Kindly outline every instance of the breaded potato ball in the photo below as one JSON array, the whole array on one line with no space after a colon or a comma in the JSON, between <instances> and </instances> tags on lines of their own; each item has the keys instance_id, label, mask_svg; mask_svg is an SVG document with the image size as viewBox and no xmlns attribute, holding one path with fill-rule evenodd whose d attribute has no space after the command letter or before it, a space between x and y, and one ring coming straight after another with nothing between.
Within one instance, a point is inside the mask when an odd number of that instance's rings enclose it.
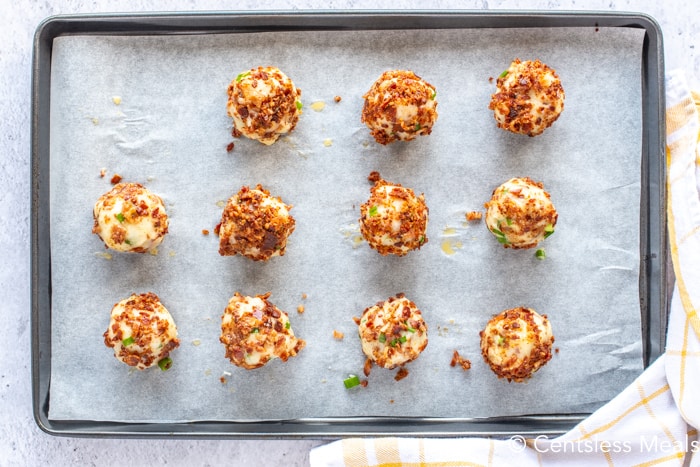
<instances>
[{"instance_id":1,"label":"breaded potato ball","mask_svg":"<svg viewBox=\"0 0 700 467\"><path fill-rule=\"evenodd\" d=\"M558 218L558 214L552 202L549 193L544 191L542 183L534 181L527 177L512 178L494 190L491 199L485 204L486 210L486 225L491 232L505 248L525 249L534 247L540 242L552 234Z\"/></svg>"},{"instance_id":2,"label":"breaded potato ball","mask_svg":"<svg viewBox=\"0 0 700 467\"><path fill-rule=\"evenodd\" d=\"M256 261L266 261L272 257L284 255L288 238L295 229L295 220L289 212L292 206L284 204L279 197L274 197L259 184L253 189L245 186L236 194L229 199L224 209L219 228L220 245L219 254L223 256L229 256L240 254Z\"/></svg>"},{"instance_id":3,"label":"breaded potato ball","mask_svg":"<svg viewBox=\"0 0 700 467\"><path fill-rule=\"evenodd\" d=\"M363 97L365 99L361 117L361 121L371 130L371 134L377 142L384 145L398 140L409 141L420 135L429 135L438 116L436 109L437 105L435 87L420 78L411 71L397 70L385 71Z\"/></svg>"},{"instance_id":4,"label":"breaded potato ball","mask_svg":"<svg viewBox=\"0 0 700 467\"><path fill-rule=\"evenodd\" d=\"M383 255L393 254L402 257L412 250L418 249L428 242L427 232L428 212L423 193L417 197L412 189L404 187L400 184L388 182L380 178L371 189L369 199L361 205L360 210L361 216L359 220L361 234L371 247Z\"/></svg>"},{"instance_id":5,"label":"breaded potato ball","mask_svg":"<svg viewBox=\"0 0 700 467\"><path fill-rule=\"evenodd\" d=\"M234 131L239 133L251 139L257 140L266 145L271 145L281 136L291 132L295 127L301 113L302 105L300 100L301 90L297 88L289 77L276 67L258 67L239 74L228 86L227 114L233 118Z\"/></svg>"},{"instance_id":6,"label":"breaded potato ball","mask_svg":"<svg viewBox=\"0 0 700 467\"><path fill-rule=\"evenodd\" d=\"M507 70L502 73L497 80L497 92L493 94L489 107L493 111L498 127L512 132L530 136L539 135L556 121L563 110L565 95L560 79L555 71L538 60L532 61L522 61L515 59Z\"/></svg>"},{"instance_id":7,"label":"breaded potato ball","mask_svg":"<svg viewBox=\"0 0 700 467\"><path fill-rule=\"evenodd\" d=\"M365 309L359 320L358 327L363 353L374 363L387 369L392 369L403 365L416 359L426 347L428 343L427 326L417 305L401 293L396 295Z\"/></svg>"},{"instance_id":8,"label":"breaded potato ball","mask_svg":"<svg viewBox=\"0 0 700 467\"><path fill-rule=\"evenodd\" d=\"M111 311L111 317L109 325L103 336L105 345L114 349L114 354L117 359L128 365L142 370L157 365L163 370L167 370L173 364L169 356L171 351L179 346L177 329L173 319L156 294L150 292L138 295L134 294L129 297L115 304Z\"/></svg>"},{"instance_id":9,"label":"breaded potato ball","mask_svg":"<svg viewBox=\"0 0 700 467\"><path fill-rule=\"evenodd\" d=\"M144 253L158 246L163 240L168 231L169 220L162 199L138 183L118 183L108 192L102 195L97 201L93 209L94 225L92 231L102 239L106 247L118 251Z\"/></svg>"},{"instance_id":10,"label":"breaded potato ball","mask_svg":"<svg viewBox=\"0 0 700 467\"><path fill-rule=\"evenodd\" d=\"M546 315L541 315L529 308L519 307L504 311L491 319L480 333L480 342L481 352L484 360L499 378L505 378L510 382L522 382L531 377L533 373L547 363L552 357L551 351L554 340L550 323Z\"/></svg>"},{"instance_id":11,"label":"breaded potato ball","mask_svg":"<svg viewBox=\"0 0 700 467\"><path fill-rule=\"evenodd\" d=\"M253 369L261 367L274 358L279 358L285 362L291 357L296 356L305 346L305 341L296 337L291 327L288 314L278 308L268 300L270 293L253 297L243 296L236 292L229 302L222 317L220 341L225 347L226 351L225 355L234 365L247 369Z\"/></svg>"}]
</instances>

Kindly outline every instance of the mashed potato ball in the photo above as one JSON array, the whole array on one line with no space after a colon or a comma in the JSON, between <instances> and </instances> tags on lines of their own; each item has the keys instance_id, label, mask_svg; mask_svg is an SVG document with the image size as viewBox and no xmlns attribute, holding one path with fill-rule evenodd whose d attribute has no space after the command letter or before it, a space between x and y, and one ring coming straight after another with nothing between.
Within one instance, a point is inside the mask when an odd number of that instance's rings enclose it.
<instances>
[{"instance_id":1,"label":"mashed potato ball","mask_svg":"<svg viewBox=\"0 0 700 467\"><path fill-rule=\"evenodd\" d=\"M94 206L93 212L94 220L93 233L97 234L103 241L106 247L118 251L143 253L153 249L159 245L168 231L169 220L162 199L137 183L118 183L111 190L100 197Z\"/></svg>"},{"instance_id":2,"label":"mashed potato ball","mask_svg":"<svg viewBox=\"0 0 700 467\"><path fill-rule=\"evenodd\" d=\"M411 71L397 70L385 71L364 96L364 106L362 112L361 120L371 130L371 134L378 143L385 145L397 140L409 141L420 135L429 135L438 116L436 109L437 105L435 87L420 78Z\"/></svg>"},{"instance_id":3,"label":"mashed potato ball","mask_svg":"<svg viewBox=\"0 0 700 467\"><path fill-rule=\"evenodd\" d=\"M493 111L498 127L516 133L532 136L539 135L556 121L564 108L565 93L557 73L552 69L538 60L532 61L521 61L517 59L512 62L510 66L497 80L497 92L493 94L489 107Z\"/></svg>"},{"instance_id":4,"label":"mashed potato ball","mask_svg":"<svg viewBox=\"0 0 700 467\"><path fill-rule=\"evenodd\" d=\"M505 378L509 381L522 382L531 377L533 373L548 362L552 356L551 350L554 340L551 327L546 315L541 315L529 308L520 307L507 310L493 317L487 324L484 330L480 332L480 341L481 352L484 360L499 378Z\"/></svg>"},{"instance_id":5,"label":"mashed potato ball","mask_svg":"<svg viewBox=\"0 0 700 467\"><path fill-rule=\"evenodd\" d=\"M268 300L270 293L253 297L243 296L236 292L229 302L222 317L220 341L226 348L225 356L235 365L247 369L253 369L261 367L274 358L279 358L285 362L304 348L306 342L295 337L287 313L279 309Z\"/></svg>"},{"instance_id":6,"label":"mashed potato ball","mask_svg":"<svg viewBox=\"0 0 700 467\"><path fill-rule=\"evenodd\" d=\"M527 177L521 178L512 178L494 190L491 199L485 204L486 210L486 226L506 248L522 249L535 247L538 243L552 234L557 221L558 215L548 193L544 191L542 183L536 182Z\"/></svg>"},{"instance_id":7,"label":"mashed potato ball","mask_svg":"<svg viewBox=\"0 0 700 467\"><path fill-rule=\"evenodd\" d=\"M110 322L107 331L103 334L105 345L114 349L114 354L117 359L128 365L142 370L157 364L161 369L166 370L171 366L172 362L169 356L170 352L179 346L179 341L177 337L177 329L173 319L156 294L150 292L138 295L133 294L129 297L115 304L112 309Z\"/></svg>"},{"instance_id":8,"label":"mashed potato ball","mask_svg":"<svg viewBox=\"0 0 700 467\"><path fill-rule=\"evenodd\" d=\"M301 113L302 106L300 100L301 90L297 88L289 77L277 68L273 67L256 67L238 75L228 86L228 94L227 113L233 120L234 130L251 139L257 140L266 145L272 145L280 136L291 132L295 127Z\"/></svg>"},{"instance_id":9,"label":"mashed potato ball","mask_svg":"<svg viewBox=\"0 0 700 467\"><path fill-rule=\"evenodd\" d=\"M416 196L412 189L379 179L371 189L370 197L360 208L361 217L359 219L361 234L371 247L383 255L393 254L402 257L412 250L418 249L429 241L427 236L428 208L425 203L424 195Z\"/></svg>"},{"instance_id":10,"label":"mashed potato ball","mask_svg":"<svg viewBox=\"0 0 700 467\"><path fill-rule=\"evenodd\" d=\"M372 361L383 368L392 369L415 360L426 347L428 343L427 326L423 319L422 314L416 305L402 294L396 295L365 309L359 320L358 329L364 354Z\"/></svg>"},{"instance_id":11,"label":"mashed potato ball","mask_svg":"<svg viewBox=\"0 0 700 467\"><path fill-rule=\"evenodd\" d=\"M225 256L240 254L256 261L266 261L272 257L284 255L288 238L295 229L295 221L289 212L292 206L284 204L280 198L271 196L259 183L253 190L246 186L228 200L223 212L219 229L220 244L219 249L220 255Z\"/></svg>"}]
</instances>

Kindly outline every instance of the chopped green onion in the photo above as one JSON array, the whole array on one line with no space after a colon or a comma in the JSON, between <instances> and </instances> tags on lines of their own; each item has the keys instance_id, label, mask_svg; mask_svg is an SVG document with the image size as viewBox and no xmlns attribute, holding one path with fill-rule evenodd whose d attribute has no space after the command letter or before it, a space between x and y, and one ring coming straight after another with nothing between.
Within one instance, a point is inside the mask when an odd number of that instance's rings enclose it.
<instances>
[{"instance_id":1,"label":"chopped green onion","mask_svg":"<svg viewBox=\"0 0 700 467\"><path fill-rule=\"evenodd\" d=\"M249 71L245 71L247 72L240 73L236 78L236 82L240 83L242 79L250 75L252 73Z\"/></svg>"},{"instance_id":2,"label":"chopped green onion","mask_svg":"<svg viewBox=\"0 0 700 467\"><path fill-rule=\"evenodd\" d=\"M378 213L378 206L376 205L374 205L370 207L369 212L369 216L372 217L377 215Z\"/></svg>"},{"instance_id":3,"label":"chopped green onion","mask_svg":"<svg viewBox=\"0 0 700 467\"><path fill-rule=\"evenodd\" d=\"M134 343L135 341L133 335L122 340L122 345L125 347L130 345Z\"/></svg>"},{"instance_id":4,"label":"chopped green onion","mask_svg":"<svg viewBox=\"0 0 700 467\"><path fill-rule=\"evenodd\" d=\"M250 333L253 334L259 333L259 328L256 327L252 329Z\"/></svg>"},{"instance_id":5,"label":"chopped green onion","mask_svg":"<svg viewBox=\"0 0 700 467\"><path fill-rule=\"evenodd\" d=\"M544 238L548 238L550 236L554 233L554 226L551 224L547 224L547 225L544 230L545 233Z\"/></svg>"},{"instance_id":6,"label":"chopped green onion","mask_svg":"<svg viewBox=\"0 0 700 467\"><path fill-rule=\"evenodd\" d=\"M546 258L546 254L544 249L541 248L536 250L535 255L536 258L542 260Z\"/></svg>"},{"instance_id":7,"label":"chopped green onion","mask_svg":"<svg viewBox=\"0 0 700 467\"><path fill-rule=\"evenodd\" d=\"M398 338L394 338L390 343L389 345L393 347L394 347L400 344L400 343L404 343L407 341L407 337L404 335L402 335L402 336Z\"/></svg>"},{"instance_id":8,"label":"chopped green onion","mask_svg":"<svg viewBox=\"0 0 700 467\"><path fill-rule=\"evenodd\" d=\"M410 333L415 333L416 331L416 329L411 327L407 320L406 322L405 320L404 325L405 323L407 327L407 331L412 332Z\"/></svg>"},{"instance_id":9,"label":"chopped green onion","mask_svg":"<svg viewBox=\"0 0 700 467\"><path fill-rule=\"evenodd\" d=\"M349 377L345 379L344 380L343 382L346 389L349 389L357 386L360 385L360 380L358 376L356 375L349 375Z\"/></svg>"},{"instance_id":10,"label":"chopped green onion","mask_svg":"<svg viewBox=\"0 0 700 467\"><path fill-rule=\"evenodd\" d=\"M505 219L506 223L508 226L512 225L512 221L513 222L511 218L507 217Z\"/></svg>"},{"instance_id":11,"label":"chopped green onion","mask_svg":"<svg viewBox=\"0 0 700 467\"><path fill-rule=\"evenodd\" d=\"M159 361L158 364L159 368L163 371L167 370L171 367L173 362L171 358L169 357L165 357L165 358Z\"/></svg>"},{"instance_id":12,"label":"chopped green onion","mask_svg":"<svg viewBox=\"0 0 700 467\"><path fill-rule=\"evenodd\" d=\"M421 129L421 127L420 123L416 123L414 130L417 131Z\"/></svg>"},{"instance_id":13,"label":"chopped green onion","mask_svg":"<svg viewBox=\"0 0 700 467\"><path fill-rule=\"evenodd\" d=\"M508 75L508 70L506 70L502 72L499 76L499 78L503 78Z\"/></svg>"},{"instance_id":14,"label":"chopped green onion","mask_svg":"<svg viewBox=\"0 0 700 467\"><path fill-rule=\"evenodd\" d=\"M288 320L286 323L285 321L285 329L289 329L291 328L291 324Z\"/></svg>"},{"instance_id":15,"label":"chopped green onion","mask_svg":"<svg viewBox=\"0 0 700 467\"><path fill-rule=\"evenodd\" d=\"M295 104L297 109L300 110L303 108L303 105L301 101L296 101Z\"/></svg>"},{"instance_id":16,"label":"chopped green onion","mask_svg":"<svg viewBox=\"0 0 700 467\"><path fill-rule=\"evenodd\" d=\"M123 223L125 219L124 215L121 213L117 213L115 216L117 220L121 223Z\"/></svg>"},{"instance_id":17,"label":"chopped green onion","mask_svg":"<svg viewBox=\"0 0 700 467\"><path fill-rule=\"evenodd\" d=\"M132 245L132 243L129 239L125 239L124 242L125 243L128 245Z\"/></svg>"},{"instance_id":18,"label":"chopped green onion","mask_svg":"<svg viewBox=\"0 0 700 467\"><path fill-rule=\"evenodd\" d=\"M399 340L401 343L405 343L407 341L407 337L404 335L402 335L399 339Z\"/></svg>"},{"instance_id":19,"label":"chopped green onion","mask_svg":"<svg viewBox=\"0 0 700 467\"><path fill-rule=\"evenodd\" d=\"M419 238L419 244L423 244L425 241L425 237L426 236L422 235Z\"/></svg>"},{"instance_id":20,"label":"chopped green onion","mask_svg":"<svg viewBox=\"0 0 700 467\"><path fill-rule=\"evenodd\" d=\"M378 341L381 343L385 343L386 341L386 335L384 333L380 333L379 338L378 336Z\"/></svg>"},{"instance_id":21,"label":"chopped green onion","mask_svg":"<svg viewBox=\"0 0 700 467\"><path fill-rule=\"evenodd\" d=\"M494 235L496 236L499 243L503 244L507 244L509 243L504 233L498 229L496 228L492 228L491 230Z\"/></svg>"},{"instance_id":22,"label":"chopped green onion","mask_svg":"<svg viewBox=\"0 0 700 467\"><path fill-rule=\"evenodd\" d=\"M436 91L433 91L432 95L431 95L430 99L433 100L436 98Z\"/></svg>"},{"instance_id":23,"label":"chopped green onion","mask_svg":"<svg viewBox=\"0 0 700 467\"><path fill-rule=\"evenodd\" d=\"M505 344L505 338L503 336L499 336L498 339L498 345L501 346Z\"/></svg>"}]
</instances>

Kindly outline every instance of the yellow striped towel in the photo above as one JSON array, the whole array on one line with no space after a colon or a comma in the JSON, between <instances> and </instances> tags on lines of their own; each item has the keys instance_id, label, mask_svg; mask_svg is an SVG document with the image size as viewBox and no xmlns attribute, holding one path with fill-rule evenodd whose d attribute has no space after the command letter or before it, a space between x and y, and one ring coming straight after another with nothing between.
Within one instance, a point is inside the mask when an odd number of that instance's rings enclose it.
<instances>
[{"instance_id":1,"label":"yellow striped towel","mask_svg":"<svg viewBox=\"0 0 700 467\"><path fill-rule=\"evenodd\" d=\"M551 439L545 436L526 439L516 435L509 439L470 438L454 439L412 438L348 438L314 448L310 454L311 467L334 466L425 466L489 466L516 465L520 467L543 465L625 466L632 465L662 466L700 465L700 445L695 427L700 425L700 318L697 313L700 306L700 125L699 119L700 95L690 93L682 73L670 72L666 79L667 107L667 184L669 233L676 283L671 303L666 352L615 398L564 435Z\"/></svg>"}]
</instances>

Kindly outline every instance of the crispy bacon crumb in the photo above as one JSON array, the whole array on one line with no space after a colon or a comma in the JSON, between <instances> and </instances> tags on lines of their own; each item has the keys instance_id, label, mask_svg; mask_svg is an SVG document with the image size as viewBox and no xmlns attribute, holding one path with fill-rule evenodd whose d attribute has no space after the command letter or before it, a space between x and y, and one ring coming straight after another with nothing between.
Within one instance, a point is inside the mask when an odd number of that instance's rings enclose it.
<instances>
[{"instance_id":1,"label":"crispy bacon crumb","mask_svg":"<svg viewBox=\"0 0 700 467\"><path fill-rule=\"evenodd\" d=\"M334 101L337 103L339 103L341 100L342 99L341 96L336 95L334 98Z\"/></svg>"},{"instance_id":2,"label":"crispy bacon crumb","mask_svg":"<svg viewBox=\"0 0 700 467\"><path fill-rule=\"evenodd\" d=\"M554 349L556 354L558 354L560 350L558 347Z\"/></svg>"},{"instance_id":3,"label":"crispy bacon crumb","mask_svg":"<svg viewBox=\"0 0 700 467\"><path fill-rule=\"evenodd\" d=\"M228 152L232 152L235 146L234 142L231 142L227 145L226 150Z\"/></svg>"},{"instance_id":4,"label":"crispy bacon crumb","mask_svg":"<svg viewBox=\"0 0 700 467\"><path fill-rule=\"evenodd\" d=\"M306 300L308 296L306 293L302 293L301 298L304 300Z\"/></svg>"},{"instance_id":5,"label":"crispy bacon crumb","mask_svg":"<svg viewBox=\"0 0 700 467\"><path fill-rule=\"evenodd\" d=\"M334 339L341 340L344 338L344 333L341 332L336 330L333 330L333 335Z\"/></svg>"},{"instance_id":6,"label":"crispy bacon crumb","mask_svg":"<svg viewBox=\"0 0 700 467\"><path fill-rule=\"evenodd\" d=\"M373 171L369 174L368 179L369 182L375 183L381 179L380 173L377 171Z\"/></svg>"},{"instance_id":7,"label":"crispy bacon crumb","mask_svg":"<svg viewBox=\"0 0 700 467\"><path fill-rule=\"evenodd\" d=\"M225 384L227 383L227 379L223 376L222 375L219 379L221 383L221 384Z\"/></svg>"},{"instance_id":8,"label":"crispy bacon crumb","mask_svg":"<svg viewBox=\"0 0 700 467\"><path fill-rule=\"evenodd\" d=\"M366 377L369 377L371 372L372 364L372 360L369 358L368 357L365 361L363 369L363 372Z\"/></svg>"},{"instance_id":9,"label":"crispy bacon crumb","mask_svg":"<svg viewBox=\"0 0 700 467\"><path fill-rule=\"evenodd\" d=\"M305 312L305 308L304 305L300 304L297 308L297 312L300 314L303 314Z\"/></svg>"},{"instance_id":10,"label":"crispy bacon crumb","mask_svg":"<svg viewBox=\"0 0 700 467\"><path fill-rule=\"evenodd\" d=\"M398 371L394 378L396 380L394 381L399 381L403 379L408 376L409 372L408 371L405 367L401 367Z\"/></svg>"},{"instance_id":11,"label":"crispy bacon crumb","mask_svg":"<svg viewBox=\"0 0 700 467\"><path fill-rule=\"evenodd\" d=\"M210 231L209 233L209 230L205 229L202 229L202 234L206 236L209 235Z\"/></svg>"},{"instance_id":12,"label":"crispy bacon crumb","mask_svg":"<svg viewBox=\"0 0 700 467\"><path fill-rule=\"evenodd\" d=\"M480 211L471 211L466 213L466 220L469 221L477 221L482 219L483 213Z\"/></svg>"},{"instance_id":13,"label":"crispy bacon crumb","mask_svg":"<svg viewBox=\"0 0 700 467\"><path fill-rule=\"evenodd\" d=\"M451 367L454 367L459 364L465 372L471 368L471 361L460 356L457 350L455 350L450 364Z\"/></svg>"},{"instance_id":14,"label":"crispy bacon crumb","mask_svg":"<svg viewBox=\"0 0 700 467\"><path fill-rule=\"evenodd\" d=\"M104 168L103 167L100 171L100 178L104 178L106 174L106 169Z\"/></svg>"},{"instance_id":15,"label":"crispy bacon crumb","mask_svg":"<svg viewBox=\"0 0 700 467\"><path fill-rule=\"evenodd\" d=\"M115 173L112 177L110 181L111 184L115 185L119 183L122 179L122 177L118 174Z\"/></svg>"},{"instance_id":16,"label":"crispy bacon crumb","mask_svg":"<svg viewBox=\"0 0 700 467\"><path fill-rule=\"evenodd\" d=\"M365 380L361 380L360 384L361 388L362 386L363 388L368 386L368 380L364 379Z\"/></svg>"}]
</instances>

